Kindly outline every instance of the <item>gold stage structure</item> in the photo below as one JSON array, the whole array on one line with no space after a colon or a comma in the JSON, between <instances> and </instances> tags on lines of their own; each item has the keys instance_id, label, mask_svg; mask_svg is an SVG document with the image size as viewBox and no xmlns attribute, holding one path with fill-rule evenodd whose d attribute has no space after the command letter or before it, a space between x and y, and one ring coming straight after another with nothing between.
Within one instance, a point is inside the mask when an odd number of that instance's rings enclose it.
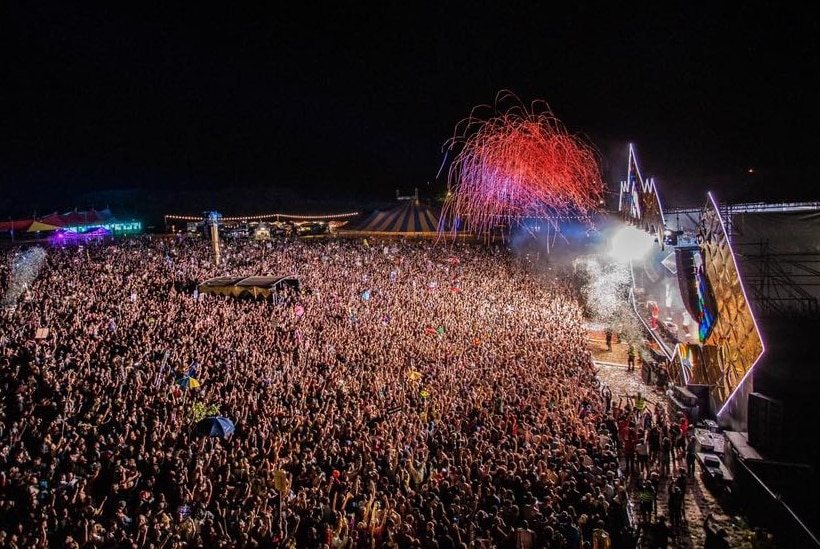
<instances>
[{"instance_id":1,"label":"gold stage structure","mask_svg":"<svg viewBox=\"0 0 820 549\"><path fill-rule=\"evenodd\" d=\"M748 395L752 392L751 371L764 352L764 345L745 292L730 241L718 205L710 193L700 215L695 239L685 244L678 239L683 233L679 227L668 227L655 181L651 178L645 179L641 175L634 149L630 143L627 179L621 182L619 208L624 221L642 229L654 237L662 251L668 247L673 253L667 259L676 258L678 265L676 270L682 301L698 328L695 340L679 341L663 350L669 362L669 379L674 386L696 388L700 394L708 391L708 408L722 426L746 431Z\"/></svg>"},{"instance_id":2,"label":"gold stage structure","mask_svg":"<svg viewBox=\"0 0 820 549\"><path fill-rule=\"evenodd\" d=\"M752 391L752 383L749 374L764 352L764 345L746 294L727 232L717 204L710 193L701 215L697 238L700 264L693 273L678 273L679 277L693 276L694 280L693 291L697 293L695 301L699 304L693 314L700 327L701 345L677 344L670 372L670 379L677 385L708 385L710 409L716 411L718 422L735 430L746 430L748 396Z\"/></svg>"}]
</instances>

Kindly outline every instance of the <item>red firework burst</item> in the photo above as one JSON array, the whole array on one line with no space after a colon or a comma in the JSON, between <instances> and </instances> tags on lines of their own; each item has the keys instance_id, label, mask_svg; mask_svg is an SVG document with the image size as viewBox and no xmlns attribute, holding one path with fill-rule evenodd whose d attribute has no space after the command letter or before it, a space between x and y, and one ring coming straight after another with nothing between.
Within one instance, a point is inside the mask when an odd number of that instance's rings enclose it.
<instances>
[{"instance_id":1,"label":"red firework burst","mask_svg":"<svg viewBox=\"0 0 820 549\"><path fill-rule=\"evenodd\" d=\"M444 146L449 150L460 149L449 168L448 179L448 195L443 212L446 219L463 221L475 233L484 234L503 221L509 223L525 217L547 218L555 224L558 218L569 214L585 216L600 207L604 189L596 150L577 136L569 134L544 101L535 101L528 110L511 92L502 92L497 96L493 116L483 119L476 114L487 106L474 108L469 117L457 124L454 136ZM500 107L512 101L513 105L505 110Z\"/></svg>"}]
</instances>

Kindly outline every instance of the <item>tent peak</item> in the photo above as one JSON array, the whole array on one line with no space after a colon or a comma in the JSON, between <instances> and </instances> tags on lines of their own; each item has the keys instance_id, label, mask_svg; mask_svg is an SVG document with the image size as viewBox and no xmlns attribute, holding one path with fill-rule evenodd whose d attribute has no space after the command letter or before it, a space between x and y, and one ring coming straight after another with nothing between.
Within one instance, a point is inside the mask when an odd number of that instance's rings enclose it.
<instances>
[{"instance_id":1,"label":"tent peak","mask_svg":"<svg viewBox=\"0 0 820 549\"><path fill-rule=\"evenodd\" d=\"M396 190L396 199L400 201L407 200L411 200L417 202L419 201L419 196L418 187L414 187L414 195L408 195L402 196L398 187Z\"/></svg>"}]
</instances>

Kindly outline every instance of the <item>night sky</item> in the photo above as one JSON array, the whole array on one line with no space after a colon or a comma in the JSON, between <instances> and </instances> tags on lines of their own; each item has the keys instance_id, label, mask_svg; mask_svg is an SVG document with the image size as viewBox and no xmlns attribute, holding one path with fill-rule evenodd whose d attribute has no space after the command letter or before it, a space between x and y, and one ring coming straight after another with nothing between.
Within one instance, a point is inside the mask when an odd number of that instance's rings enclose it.
<instances>
[{"instance_id":1,"label":"night sky","mask_svg":"<svg viewBox=\"0 0 820 549\"><path fill-rule=\"evenodd\" d=\"M543 2L417 3L281 3L265 3L266 10L229 3L122 7L121 3L17 2L0 7L2 74L0 81L0 184L4 190L0 215L35 210L50 211L89 204L75 203L103 190L138 189L153 196L232 189L254 193L254 208L286 188L306 196L391 199L397 190L433 195L445 188L446 176L436 177L443 160L443 146L457 125L478 104L492 104L499 90L510 90L526 104L543 99L570 132L584 135L601 153L604 179L613 189L625 173L627 144L635 143L644 176L654 176L668 205L702 204L706 189L725 201L820 199L818 121L818 19L794 8L762 8L657 4L633 11L617 2L603 9Z\"/></svg>"}]
</instances>

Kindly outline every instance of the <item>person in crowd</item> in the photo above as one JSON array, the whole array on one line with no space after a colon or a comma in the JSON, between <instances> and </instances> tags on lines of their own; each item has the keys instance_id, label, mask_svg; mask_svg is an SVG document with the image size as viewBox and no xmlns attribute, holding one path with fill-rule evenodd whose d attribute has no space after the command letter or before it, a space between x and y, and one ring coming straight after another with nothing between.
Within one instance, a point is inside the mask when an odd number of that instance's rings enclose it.
<instances>
[{"instance_id":1,"label":"person in crowd","mask_svg":"<svg viewBox=\"0 0 820 549\"><path fill-rule=\"evenodd\" d=\"M612 404L613 396L611 388L607 385L603 385L601 389L601 395L604 399L605 404L604 413L608 415L612 410Z\"/></svg>"},{"instance_id":2,"label":"person in crowd","mask_svg":"<svg viewBox=\"0 0 820 549\"><path fill-rule=\"evenodd\" d=\"M592 532L591 538L592 540L592 549L612 549L612 540L609 534L605 528L605 524L602 520L598 520L595 528Z\"/></svg>"}]
</instances>

